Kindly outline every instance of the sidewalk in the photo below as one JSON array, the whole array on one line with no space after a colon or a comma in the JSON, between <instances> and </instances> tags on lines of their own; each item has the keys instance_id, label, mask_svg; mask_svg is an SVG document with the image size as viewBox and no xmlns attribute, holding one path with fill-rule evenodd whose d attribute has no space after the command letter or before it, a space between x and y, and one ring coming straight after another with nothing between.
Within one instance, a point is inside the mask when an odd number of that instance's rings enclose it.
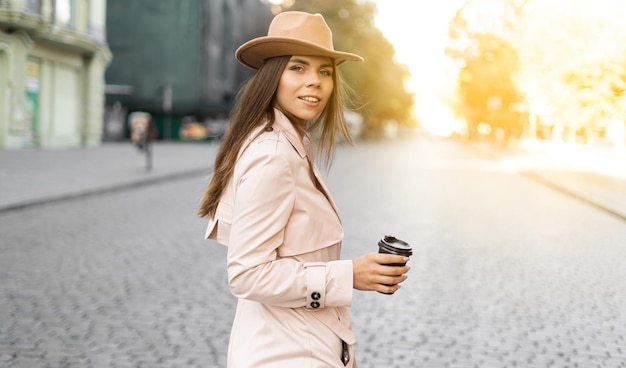
<instances>
[{"instance_id":1,"label":"sidewalk","mask_svg":"<svg viewBox=\"0 0 626 368\"><path fill-rule=\"evenodd\" d=\"M145 155L129 142L116 143L104 143L99 147L55 150L0 150L0 212L58 200L138 186L157 181L192 175L210 175L218 145L214 143L170 142L156 142L153 147L153 163L151 172L146 170ZM521 174L591 204L626 220L626 154L618 155L606 151L577 147L555 150L553 146L542 144L537 147L522 141L498 151L483 143L471 144L497 161L507 169Z\"/></svg>"},{"instance_id":2,"label":"sidewalk","mask_svg":"<svg viewBox=\"0 0 626 368\"><path fill-rule=\"evenodd\" d=\"M214 143L174 142L157 142L153 145L152 166L150 171L146 171L146 155L129 142L105 143L97 147L51 150L0 150L0 212L73 197L77 197L142 185L153 182L191 175L210 175L218 145Z\"/></svg>"},{"instance_id":3,"label":"sidewalk","mask_svg":"<svg viewBox=\"0 0 626 368\"><path fill-rule=\"evenodd\" d=\"M558 144L542 141L522 141L513 142L504 149L495 149L486 142L472 144L477 148L498 160L505 168L519 173L569 195L575 197L618 217L626 220L626 152L618 152L611 148L599 147L593 147L563 143Z\"/></svg>"}]
</instances>

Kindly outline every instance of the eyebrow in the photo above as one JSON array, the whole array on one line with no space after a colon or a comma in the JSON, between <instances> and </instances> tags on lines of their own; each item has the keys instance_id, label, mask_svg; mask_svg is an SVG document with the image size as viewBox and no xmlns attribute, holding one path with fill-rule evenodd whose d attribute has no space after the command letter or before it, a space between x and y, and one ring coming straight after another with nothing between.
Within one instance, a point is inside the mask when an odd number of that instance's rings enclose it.
<instances>
[{"instance_id":1,"label":"eyebrow","mask_svg":"<svg viewBox=\"0 0 626 368\"><path fill-rule=\"evenodd\" d=\"M310 62L306 60L297 58L293 58L288 61L291 63L298 63L310 66ZM333 67L333 65L331 64L323 64L319 67L327 68L328 67Z\"/></svg>"}]
</instances>

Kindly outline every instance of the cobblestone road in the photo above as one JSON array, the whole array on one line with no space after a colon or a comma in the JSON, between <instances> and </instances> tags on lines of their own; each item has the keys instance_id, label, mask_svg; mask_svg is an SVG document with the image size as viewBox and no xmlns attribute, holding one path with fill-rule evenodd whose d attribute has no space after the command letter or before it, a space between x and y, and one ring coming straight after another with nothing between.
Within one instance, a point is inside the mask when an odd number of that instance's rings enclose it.
<instances>
[{"instance_id":1,"label":"cobblestone road","mask_svg":"<svg viewBox=\"0 0 626 368\"><path fill-rule=\"evenodd\" d=\"M341 147L328 181L341 212L345 228L344 257L351 258L375 249L377 239L389 232L415 245L409 278L395 296L356 291L352 310L357 341L357 353L361 367L626 367L626 246L626 222L523 177L501 169L496 163L453 143L426 139L418 145L404 140L393 145L362 144L354 148ZM143 187L7 212L0 215L0 368L225 367L225 353L235 301L227 290L224 265L225 249L202 239L205 222L193 215L206 178L191 177Z\"/></svg>"},{"instance_id":2,"label":"cobblestone road","mask_svg":"<svg viewBox=\"0 0 626 368\"><path fill-rule=\"evenodd\" d=\"M346 257L356 256L381 233L392 233L415 244L416 252L410 262L412 269L402 289L393 297L357 292L353 309L355 329L360 342L361 364L366 367L494 367L626 367L626 251L626 222L521 176L509 172L496 160L484 160L462 146L436 141L423 141L418 146L409 141L390 147L381 145L362 147L342 152L333 170L342 174L329 178L347 227Z\"/></svg>"}]
</instances>

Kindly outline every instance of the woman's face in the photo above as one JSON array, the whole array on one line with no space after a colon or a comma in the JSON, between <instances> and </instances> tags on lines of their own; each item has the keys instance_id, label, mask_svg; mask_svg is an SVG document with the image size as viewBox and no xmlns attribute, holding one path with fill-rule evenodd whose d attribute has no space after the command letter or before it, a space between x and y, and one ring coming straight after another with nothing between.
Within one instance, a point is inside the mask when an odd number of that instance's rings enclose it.
<instances>
[{"instance_id":1,"label":"woman's face","mask_svg":"<svg viewBox=\"0 0 626 368\"><path fill-rule=\"evenodd\" d=\"M327 57L311 56L292 56L284 70L280 79L276 94L276 100L277 108L297 119L297 123L305 124L320 114L324 109L330 98L334 87L333 76L334 70L331 59Z\"/></svg>"}]
</instances>

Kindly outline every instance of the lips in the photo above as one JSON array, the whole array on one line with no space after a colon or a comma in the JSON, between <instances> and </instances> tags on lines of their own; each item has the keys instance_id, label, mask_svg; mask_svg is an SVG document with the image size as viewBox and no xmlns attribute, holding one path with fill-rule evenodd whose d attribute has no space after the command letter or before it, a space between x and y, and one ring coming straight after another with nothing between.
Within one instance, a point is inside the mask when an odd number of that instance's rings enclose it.
<instances>
[{"instance_id":1,"label":"lips","mask_svg":"<svg viewBox=\"0 0 626 368\"><path fill-rule=\"evenodd\" d=\"M303 96L298 98L308 102L313 103L318 103L322 100L320 98L313 96Z\"/></svg>"}]
</instances>

